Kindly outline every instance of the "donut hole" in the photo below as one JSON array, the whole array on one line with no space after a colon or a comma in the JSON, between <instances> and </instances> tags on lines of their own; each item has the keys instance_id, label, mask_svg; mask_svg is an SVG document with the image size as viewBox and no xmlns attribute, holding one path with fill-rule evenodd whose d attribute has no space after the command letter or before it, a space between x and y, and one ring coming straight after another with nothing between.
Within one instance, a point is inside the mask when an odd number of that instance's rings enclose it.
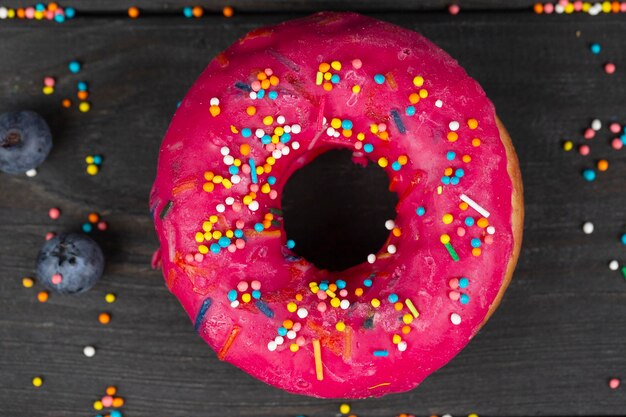
<instances>
[{"instance_id":1,"label":"donut hole","mask_svg":"<svg viewBox=\"0 0 626 417\"><path fill-rule=\"evenodd\" d=\"M333 271L342 271L356 265L366 262L367 255L378 252L387 239L389 232L385 227L385 220L395 219L395 209L398 199L397 195L389 191L389 179L384 171L375 164L369 163L366 168L352 162L352 152L345 150L331 150L319 156L302 168L293 173L285 185L282 195L283 220L288 239L295 240L294 252L311 262L318 268Z\"/></svg>"}]
</instances>

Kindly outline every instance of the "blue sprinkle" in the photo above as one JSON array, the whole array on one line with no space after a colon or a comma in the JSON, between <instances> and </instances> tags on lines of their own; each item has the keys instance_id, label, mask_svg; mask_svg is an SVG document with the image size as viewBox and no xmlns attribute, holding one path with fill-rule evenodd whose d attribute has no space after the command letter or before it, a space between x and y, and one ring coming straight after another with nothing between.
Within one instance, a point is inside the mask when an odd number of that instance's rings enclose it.
<instances>
[{"instance_id":1,"label":"blue sprinkle","mask_svg":"<svg viewBox=\"0 0 626 417\"><path fill-rule=\"evenodd\" d=\"M211 252L216 254L220 252L221 249L219 244L215 243L212 243L210 246L210 250Z\"/></svg>"},{"instance_id":2,"label":"blue sprinkle","mask_svg":"<svg viewBox=\"0 0 626 417\"><path fill-rule=\"evenodd\" d=\"M463 294L460 296L460 300L461 304L468 304L470 300L470 298L467 294Z\"/></svg>"},{"instance_id":3,"label":"blue sprinkle","mask_svg":"<svg viewBox=\"0 0 626 417\"><path fill-rule=\"evenodd\" d=\"M71 19L75 17L76 13L75 9L71 7L69 7L65 9L65 16L69 19Z\"/></svg>"},{"instance_id":4,"label":"blue sprinkle","mask_svg":"<svg viewBox=\"0 0 626 417\"><path fill-rule=\"evenodd\" d=\"M271 143L271 137L269 135L265 135L261 138L261 142L265 145L267 145Z\"/></svg>"},{"instance_id":5,"label":"blue sprinkle","mask_svg":"<svg viewBox=\"0 0 626 417\"><path fill-rule=\"evenodd\" d=\"M452 176L450 180L450 184L454 185L458 185L459 183L459 177L455 176Z\"/></svg>"},{"instance_id":6,"label":"blue sprinkle","mask_svg":"<svg viewBox=\"0 0 626 417\"><path fill-rule=\"evenodd\" d=\"M596 178L596 172L592 169L585 169L582 174L585 180L589 181L590 182L595 180Z\"/></svg>"},{"instance_id":7,"label":"blue sprinkle","mask_svg":"<svg viewBox=\"0 0 626 417\"><path fill-rule=\"evenodd\" d=\"M414 116L416 112L416 110L414 106L411 105L406 108L406 111L405 111L408 116Z\"/></svg>"},{"instance_id":8,"label":"blue sprinkle","mask_svg":"<svg viewBox=\"0 0 626 417\"><path fill-rule=\"evenodd\" d=\"M622 142L623 145L626 145L626 134L625 134L621 136L620 137L620 138Z\"/></svg>"},{"instance_id":9,"label":"blue sprinkle","mask_svg":"<svg viewBox=\"0 0 626 417\"><path fill-rule=\"evenodd\" d=\"M293 249L295 246L295 241L293 240L287 240L286 245L288 249Z\"/></svg>"},{"instance_id":10,"label":"blue sprinkle","mask_svg":"<svg viewBox=\"0 0 626 417\"><path fill-rule=\"evenodd\" d=\"M375 350L373 353L374 356L379 357L387 357L389 354L390 353L386 350Z\"/></svg>"},{"instance_id":11,"label":"blue sprinkle","mask_svg":"<svg viewBox=\"0 0 626 417\"><path fill-rule=\"evenodd\" d=\"M446 155L447 160L449 160L451 161L455 159L456 155L457 154L453 151L448 151Z\"/></svg>"},{"instance_id":12,"label":"blue sprinkle","mask_svg":"<svg viewBox=\"0 0 626 417\"><path fill-rule=\"evenodd\" d=\"M255 163L253 159L249 159L250 172L252 181L255 185L256 184L258 183L258 178L257 176Z\"/></svg>"},{"instance_id":13,"label":"blue sprinkle","mask_svg":"<svg viewBox=\"0 0 626 417\"><path fill-rule=\"evenodd\" d=\"M451 184L450 183L450 177L446 176L444 176L441 178L441 182L445 185Z\"/></svg>"},{"instance_id":14,"label":"blue sprinkle","mask_svg":"<svg viewBox=\"0 0 626 417\"><path fill-rule=\"evenodd\" d=\"M399 113L398 110L394 109L391 112L391 114L392 118L399 132L402 134L406 133L406 129L402 121Z\"/></svg>"},{"instance_id":15,"label":"blue sprinkle","mask_svg":"<svg viewBox=\"0 0 626 417\"><path fill-rule=\"evenodd\" d=\"M195 331L197 332L207 311L211 305L212 303L212 299L207 297L203 302L201 307L196 317L195 323L194 326ZM109 414L113 417L113 411Z\"/></svg>"},{"instance_id":16,"label":"blue sprinkle","mask_svg":"<svg viewBox=\"0 0 626 417\"><path fill-rule=\"evenodd\" d=\"M262 89L257 92L257 99L262 99L265 95L265 90Z\"/></svg>"},{"instance_id":17,"label":"blue sprinkle","mask_svg":"<svg viewBox=\"0 0 626 417\"><path fill-rule=\"evenodd\" d=\"M371 287L373 283L374 282L370 279L366 279L363 281L363 285L366 287Z\"/></svg>"},{"instance_id":18,"label":"blue sprinkle","mask_svg":"<svg viewBox=\"0 0 626 417\"><path fill-rule=\"evenodd\" d=\"M288 332L287 329L281 326L281 327L278 328L278 335L281 336L285 336L287 333Z\"/></svg>"},{"instance_id":19,"label":"blue sprinkle","mask_svg":"<svg viewBox=\"0 0 626 417\"><path fill-rule=\"evenodd\" d=\"M337 280L335 283L338 289L343 289L345 288L347 284L346 281L339 279L341 280Z\"/></svg>"},{"instance_id":20,"label":"blue sprinkle","mask_svg":"<svg viewBox=\"0 0 626 417\"><path fill-rule=\"evenodd\" d=\"M243 230L239 229L236 229L234 233L234 236L238 238L241 238L243 235Z\"/></svg>"},{"instance_id":21,"label":"blue sprinkle","mask_svg":"<svg viewBox=\"0 0 626 417\"><path fill-rule=\"evenodd\" d=\"M470 216L465 219L465 224L469 227L473 226L475 222L474 218Z\"/></svg>"},{"instance_id":22,"label":"blue sprinkle","mask_svg":"<svg viewBox=\"0 0 626 417\"><path fill-rule=\"evenodd\" d=\"M241 132L241 133L244 138L247 138L251 136L252 134L252 133L251 129L247 128L243 128Z\"/></svg>"},{"instance_id":23,"label":"blue sprinkle","mask_svg":"<svg viewBox=\"0 0 626 417\"><path fill-rule=\"evenodd\" d=\"M421 206L416 209L416 214L421 217L422 216L424 215L426 211L424 207L422 206Z\"/></svg>"},{"instance_id":24,"label":"blue sprinkle","mask_svg":"<svg viewBox=\"0 0 626 417\"><path fill-rule=\"evenodd\" d=\"M335 84L339 83L340 79L340 76L337 74L333 74L330 79L331 83Z\"/></svg>"},{"instance_id":25,"label":"blue sprinkle","mask_svg":"<svg viewBox=\"0 0 626 417\"><path fill-rule=\"evenodd\" d=\"M468 278L463 277L459 279L459 287L463 289L468 287L469 283L469 282Z\"/></svg>"},{"instance_id":26,"label":"blue sprinkle","mask_svg":"<svg viewBox=\"0 0 626 417\"><path fill-rule=\"evenodd\" d=\"M365 153L370 153L374 150L374 146L373 145L368 143L363 146L363 149Z\"/></svg>"},{"instance_id":27,"label":"blue sprinkle","mask_svg":"<svg viewBox=\"0 0 626 417\"><path fill-rule=\"evenodd\" d=\"M122 413L118 410L113 410L109 413L110 417L122 417Z\"/></svg>"},{"instance_id":28,"label":"blue sprinkle","mask_svg":"<svg viewBox=\"0 0 626 417\"><path fill-rule=\"evenodd\" d=\"M102 156L100 155L95 155L94 154L93 159L94 164L99 165L102 163Z\"/></svg>"},{"instance_id":29,"label":"blue sprinkle","mask_svg":"<svg viewBox=\"0 0 626 417\"><path fill-rule=\"evenodd\" d=\"M255 231L260 233L261 232L264 230L264 227L262 223L257 223L254 225L254 229Z\"/></svg>"},{"instance_id":30,"label":"blue sprinkle","mask_svg":"<svg viewBox=\"0 0 626 417\"><path fill-rule=\"evenodd\" d=\"M54 17L55 21L58 23L63 23L65 20L65 16L61 14L56 14Z\"/></svg>"},{"instance_id":31,"label":"blue sprinkle","mask_svg":"<svg viewBox=\"0 0 626 417\"><path fill-rule=\"evenodd\" d=\"M475 248L479 248L481 246L481 242L480 239L476 238L473 238L471 241L471 246Z\"/></svg>"},{"instance_id":32,"label":"blue sprinkle","mask_svg":"<svg viewBox=\"0 0 626 417\"><path fill-rule=\"evenodd\" d=\"M280 137L280 141L283 143L288 143L290 141L291 137L292 136L288 133L282 133L284 134Z\"/></svg>"},{"instance_id":33,"label":"blue sprinkle","mask_svg":"<svg viewBox=\"0 0 626 417\"><path fill-rule=\"evenodd\" d=\"M321 282L319 286L320 290L325 291L329 288L327 287L329 287L327 282Z\"/></svg>"},{"instance_id":34,"label":"blue sprinkle","mask_svg":"<svg viewBox=\"0 0 626 417\"><path fill-rule=\"evenodd\" d=\"M239 173L239 168L237 166L233 165L231 165L228 170L231 175L235 175Z\"/></svg>"},{"instance_id":35,"label":"blue sprinkle","mask_svg":"<svg viewBox=\"0 0 626 417\"><path fill-rule=\"evenodd\" d=\"M597 43L594 43L590 45L590 49L593 54L599 54L601 51L601 45Z\"/></svg>"},{"instance_id":36,"label":"blue sprinkle","mask_svg":"<svg viewBox=\"0 0 626 417\"><path fill-rule=\"evenodd\" d=\"M392 163L392 169L395 171L399 171L401 168L401 164L397 161L396 161Z\"/></svg>"},{"instance_id":37,"label":"blue sprinkle","mask_svg":"<svg viewBox=\"0 0 626 417\"><path fill-rule=\"evenodd\" d=\"M252 292L252 296L253 298L258 300L259 298L260 300L261 294L260 290L253 290Z\"/></svg>"},{"instance_id":38,"label":"blue sprinkle","mask_svg":"<svg viewBox=\"0 0 626 417\"><path fill-rule=\"evenodd\" d=\"M388 296L388 301L392 303L396 303L399 299L398 295L394 293L393 293Z\"/></svg>"},{"instance_id":39,"label":"blue sprinkle","mask_svg":"<svg viewBox=\"0 0 626 417\"><path fill-rule=\"evenodd\" d=\"M223 248L225 248L229 246L231 242L231 241L228 237L224 236L222 236L218 241L218 245Z\"/></svg>"},{"instance_id":40,"label":"blue sprinkle","mask_svg":"<svg viewBox=\"0 0 626 417\"><path fill-rule=\"evenodd\" d=\"M176 108L179 108L182 103L182 101L178 101L176 105Z\"/></svg>"},{"instance_id":41,"label":"blue sprinkle","mask_svg":"<svg viewBox=\"0 0 626 417\"><path fill-rule=\"evenodd\" d=\"M455 175L460 178L462 178L464 175L464 170L462 168L458 168L455 172Z\"/></svg>"},{"instance_id":42,"label":"blue sprinkle","mask_svg":"<svg viewBox=\"0 0 626 417\"><path fill-rule=\"evenodd\" d=\"M93 230L93 227L91 223L85 223L82 225L82 229L84 231L82 232L89 233Z\"/></svg>"},{"instance_id":43,"label":"blue sprinkle","mask_svg":"<svg viewBox=\"0 0 626 417\"><path fill-rule=\"evenodd\" d=\"M228 292L227 297L230 302L234 302L237 298L237 290L233 289L232 289Z\"/></svg>"},{"instance_id":44,"label":"blue sprinkle","mask_svg":"<svg viewBox=\"0 0 626 417\"><path fill-rule=\"evenodd\" d=\"M249 92L253 91L251 87L251 86L242 82L236 82L235 85L235 87L239 89L244 91Z\"/></svg>"},{"instance_id":45,"label":"blue sprinkle","mask_svg":"<svg viewBox=\"0 0 626 417\"><path fill-rule=\"evenodd\" d=\"M183 10L183 15L188 18L191 18L193 15L193 11L191 7L184 7Z\"/></svg>"},{"instance_id":46,"label":"blue sprinkle","mask_svg":"<svg viewBox=\"0 0 626 417\"><path fill-rule=\"evenodd\" d=\"M377 74L374 76L374 80L378 85L383 84L385 81L385 76L381 74Z\"/></svg>"},{"instance_id":47,"label":"blue sprinkle","mask_svg":"<svg viewBox=\"0 0 626 417\"><path fill-rule=\"evenodd\" d=\"M621 243L625 245L626 245L626 233L624 234L622 234L621 237Z\"/></svg>"},{"instance_id":48,"label":"blue sprinkle","mask_svg":"<svg viewBox=\"0 0 626 417\"><path fill-rule=\"evenodd\" d=\"M277 180L276 177L272 176L270 176L267 178L267 182L269 185L273 185L275 184Z\"/></svg>"},{"instance_id":49,"label":"blue sprinkle","mask_svg":"<svg viewBox=\"0 0 626 417\"><path fill-rule=\"evenodd\" d=\"M349 120L343 120L341 123L341 127L346 130L351 130L353 127L353 123Z\"/></svg>"},{"instance_id":50,"label":"blue sprinkle","mask_svg":"<svg viewBox=\"0 0 626 417\"><path fill-rule=\"evenodd\" d=\"M268 96L271 100L275 100L278 96L278 92L274 91L270 91L272 92L269 92Z\"/></svg>"},{"instance_id":51,"label":"blue sprinkle","mask_svg":"<svg viewBox=\"0 0 626 417\"><path fill-rule=\"evenodd\" d=\"M86 82L80 81L82 82L78 82L77 87L78 90L81 91L86 91L88 90L88 86Z\"/></svg>"},{"instance_id":52,"label":"blue sprinkle","mask_svg":"<svg viewBox=\"0 0 626 417\"><path fill-rule=\"evenodd\" d=\"M45 7L44 4L40 3L37 3L35 6L35 10L38 11L45 11Z\"/></svg>"},{"instance_id":53,"label":"blue sprinkle","mask_svg":"<svg viewBox=\"0 0 626 417\"><path fill-rule=\"evenodd\" d=\"M81 68L81 64L77 61L71 61L68 65L69 72L76 73L80 72Z\"/></svg>"}]
</instances>

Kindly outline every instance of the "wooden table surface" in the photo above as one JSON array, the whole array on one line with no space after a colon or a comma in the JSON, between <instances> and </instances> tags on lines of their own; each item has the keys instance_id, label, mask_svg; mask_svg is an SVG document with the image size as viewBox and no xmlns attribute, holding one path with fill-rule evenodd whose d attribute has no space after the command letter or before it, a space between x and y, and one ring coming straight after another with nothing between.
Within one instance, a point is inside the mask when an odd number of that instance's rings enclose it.
<instances>
[{"instance_id":1,"label":"wooden table surface","mask_svg":"<svg viewBox=\"0 0 626 417\"><path fill-rule=\"evenodd\" d=\"M29 108L41 112L51 124L56 144L35 178L0 174L0 416L88 416L96 414L91 406L108 385L115 384L126 399L124 414L130 417L223 416L335 416L341 401L321 400L287 394L264 384L218 359L196 334L178 302L166 289L160 272L150 269L150 258L157 244L146 202L155 171L158 147L179 100L214 55L251 29L322 9L355 9L422 33L451 54L482 84L509 130L518 152L525 186L526 218L524 242L518 269L499 310L463 352L412 392L373 400L351 401L353 412L360 416L394 416L400 413L466 415L472 411L482 416L577 415L626 415L626 386L613 391L606 386L610 376L626 377L626 282L619 272L609 271L607 264L613 257L626 264L626 247L618 241L626 225L626 150L615 151L608 145L611 135L605 127L592 142L592 154L586 157L562 151L561 142L567 138L583 143L581 133L593 118L626 123L626 21L623 15L534 15L529 1L464 1L457 17L445 13L446 0L417 1L237 0L235 17L228 19L214 13L197 20L182 18L183 0L137 0L145 15L134 21L125 16L126 2L115 0L74 1L79 17L64 24L34 21L0 21L0 112ZM34 260L46 232L78 230L90 211L99 211L110 224L110 230L93 236L102 244L108 261L104 277L93 290L77 298L52 295L46 304L36 301L38 288L22 288L21 277L34 275ZM60 107L60 100L75 95L76 81L89 81L92 109L88 114ZM330 180L346 166L331 157L313 166L309 172L320 181ZM599 158L609 159L610 169L590 184L581 178L580 171ZM86 175L84 158L91 153L105 156L99 176ZM49 97L41 94L42 80L47 74L58 77L56 92ZM74 58L84 63L82 73L69 75L66 64ZM362 194L365 183L354 175L345 186ZM112 313L112 324L102 327L96 318L103 310ZM371 207L372 219L386 215L387 203ZM587 236L580 230L583 221L593 221L596 232ZM97 346L97 356L88 359L81 353L84 345ZM602 65L609 60L618 65L615 75L605 75ZM46 216L50 207L60 207L63 213L57 222ZM44 385L37 390L30 383L34 375L44 376ZM364 249L378 238L373 231L357 249ZM592 41L603 45L600 56L589 53ZM118 295L115 304L106 304L103 297L109 291ZM291 193L292 202L306 197L306 190ZM206 7L217 12L224 4L212 3ZM345 228L360 226L348 220Z\"/></svg>"}]
</instances>

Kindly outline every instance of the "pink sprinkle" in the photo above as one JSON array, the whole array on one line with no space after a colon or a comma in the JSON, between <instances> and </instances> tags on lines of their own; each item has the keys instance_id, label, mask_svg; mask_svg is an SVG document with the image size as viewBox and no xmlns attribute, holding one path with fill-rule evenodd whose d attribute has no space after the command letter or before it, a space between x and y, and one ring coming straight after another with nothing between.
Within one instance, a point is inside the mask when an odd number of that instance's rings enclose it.
<instances>
[{"instance_id":1,"label":"pink sprinkle","mask_svg":"<svg viewBox=\"0 0 626 417\"><path fill-rule=\"evenodd\" d=\"M296 344L299 346L304 346L306 342L305 343L305 338L302 336L298 336L296 340Z\"/></svg>"},{"instance_id":2,"label":"pink sprinkle","mask_svg":"<svg viewBox=\"0 0 626 417\"><path fill-rule=\"evenodd\" d=\"M385 132L387 127L385 123L381 123L376 127L378 127L378 131L381 132Z\"/></svg>"},{"instance_id":3,"label":"pink sprinkle","mask_svg":"<svg viewBox=\"0 0 626 417\"><path fill-rule=\"evenodd\" d=\"M354 144L354 148L357 150L361 150L363 146L362 142L359 141Z\"/></svg>"},{"instance_id":4,"label":"pink sprinkle","mask_svg":"<svg viewBox=\"0 0 626 417\"><path fill-rule=\"evenodd\" d=\"M53 12L50 10L49 10L45 12L45 16L47 20L52 20L54 17L54 12Z\"/></svg>"},{"instance_id":5,"label":"pink sprinkle","mask_svg":"<svg viewBox=\"0 0 626 417\"><path fill-rule=\"evenodd\" d=\"M362 61L359 59L356 59L352 60L352 65L354 69L360 69L362 66Z\"/></svg>"},{"instance_id":6,"label":"pink sprinkle","mask_svg":"<svg viewBox=\"0 0 626 417\"><path fill-rule=\"evenodd\" d=\"M342 297L347 297L348 293L349 292L345 289L341 289L343 290L340 290L339 295Z\"/></svg>"},{"instance_id":7,"label":"pink sprinkle","mask_svg":"<svg viewBox=\"0 0 626 417\"><path fill-rule=\"evenodd\" d=\"M545 14L549 14L553 13L554 9L554 5L550 3L546 3L544 6L544 12Z\"/></svg>"},{"instance_id":8,"label":"pink sprinkle","mask_svg":"<svg viewBox=\"0 0 626 417\"><path fill-rule=\"evenodd\" d=\"M317 306L317 310L323 313L327 310L327 307L326 303L323 302L319 302ZM321 292L323 291L318 291L318 293Z\"/></svg>"},{"instance_id":9,"label":"pink sprinkle","mask_svg":"<svg viewBox=\"0 0 626 417\"><path fill-rule=\"evenodd\" d=\"M258 92L261 88L261 82L257 80L256 80L251 83L251 88L254 90L252 91Z\"/></svg>"},{"instance_id":10,"label":"pink sprinkle","mask_svg":"<svg viewBox=\"0 0 626 417\"><path fill-rule=\"evenodd\" d=\"M237 239L235 243L237 249L243 249L245 246L245 241L242 239Z\"/></svg>"},{"instance_id":11,"label":"pink sprinkle","mask_svg":"<svg viewBox=\"0 0 626 417\"><path fill-rule=\"evenodd\" d=\"M185 260L187 263L191 263L194 259L194 255L190 253L189 253L185 255Z\"/></svg>"},{"instance_id":12,"label":"pink sprinkle","mask_svg":"<svg viewBox=\"0 0 626 417\"><path fill-rule=\"evenodd\" d=\"M242 228L246 225L245 224L243 220L237 220L235 224L237 229L244 229Z\"/></svg>"},{"instance_id":13,"label":"pink sprinkle","mask_svg":"<svg viewBox=\"0 0 626 417\"><path fill-rule=\"evenodd\" d=\"M237 250L236 245L231 243L227 248L228 252L233 253Z\"/></svg>"},{"instance_id":14,"label":"pink sprinkle","mask_svg":"<svg viewBox=\"0 0 626 417\"><path fill-rule=\"evenodd\" d=\"M112 396L107 396L109 395L102 397L101 401L103 406L106 407L111 407L113 403L113 399Z\"/></svg>"},{"instance_id":15,"label":"pink sprinkle","mask_svg":"<svg viewBox=\"0 0 626 417\"><path fill-rule=\"evenodd\" d=\"M57 235L53 232L48 232L47 234L46 232L45 239L46 241L50 240L56 236Z\"/></svg>"},{"instance_id":16,"label":"pink sprinkle","mask_svg":"<svg viewBox=\"0 0 626 417\"><path fill-rule=\"evenodd\" d=\"M316 293L318 297L320 300L324 300L328 298L328 296L326 292L321 290Z\"/></svg>"},{"instance_id":17,"label":"pink sprinkle","mask_svg":"<svg viewBox=\"0 0 626 417\"><path fill-rule=\"evenodd\" d=\"M580 0L578 0L574 2L574 10L577 11L581 11L583 7L583 2Z\"/></svg>"},{"instance_id":18,"label":"pink sprinkle","mask_svg":"<svg viewBox=\"0 0 626 417\"><path fill-rule=\"evenodd\" d=\"M620 5L620 11L622 12L626 12L626 2L622 2Z\"/></svg>"},{"instance_id":19,"label":"pink sprinkle","mask_svg":"<svg viewBox=\"0 0 626 417\"><path fill-rule=\"evenodd\" d=\"M261 286L261 282L257 280L253 280L251 283L251 286L253 290L260 290Z\"/></svg>"},{"instance_id":20,"label":"pink sprinkle","mask_svg":"<svg viewBox=\"0 0 626 417\"><path fill-rule=\"evenodd\" d=\"M622 140L618 138L614 138L611 143L612 148L616 150L620 150L623 146Z\"/></svg>"},{"instance_id":21,"label":"pink sprinkle","mask_svg":"<svg viewBox=\"0 0 626 417\"><path fill-rule=\"evenodd\" d=\"M60 210L57 208L51 208L48 213L50 218L54 220L58 219L60 216Z\"/></svg>"},{"instance_id":22,"label":"pink sprinkle","mask_svg":"<svg viewBox=\"0 0 626 417\"><path fill-rule=\"evenodd\" d=\"M232 206L234 212L241 212L242 208L243 208L241 203L239 202L234 202Z\"/></svg>"},{"instance_id":23,"label":"pink sprinkle","mask_svg":"<svg viewBox=\"0 0 626 417\"><path fill-rule=\"evenodd\" d=\"M255 193L259 191L259 185L257 184L251 184L250 187L250 191Z\"/></svg>"},{"instance_id":24,"label":"pink sprinkle","mask_svg":"<svg viewBox=\"0 0 626 417\"><path fill-rule=\"evenodd\" d=\"M204 257L204 255L200 253L196 253L193 257L193 261L194 260L199 263L201 263L203 261Z\"/></svg>"},{"instance_id":25,"label":"pink sprinkle","mask_svg":"<svg viewBox=\"0 0 626 417\"><path fill-rule=\"evenodd\" d=\"M605 64L604 69L607 74L611 74L615 73L616 69L616 67L614 63L613 63L610 62Z\"/></svg>"},{"instance_id":26,"label":"pink sprinkle","mask_svg":"<svg viewBox=\"0 0 626 417\"><path fill-rule=\"evenodd\" d=\"M564 7L569 3L569 0L560 0L558 1L559 5L560 5Z\"/></svg>"},{"instance_id":27,"label":"pink sprinkle","mask_svg":"<svg viewBox=\"0 0 626 417\"><path fill-rule=\"evenodd\" d=\"M610 131L613 133L619 133L621 129L621 127L619 123L611 123L610 126Z\"/></svg>"},{"instance_id":28,"label":"pink sprinkle","mask_svg":"<svg viewBox=\"0 0 626 417\"><path fill-rule=\"evenodd\" d=\"M448 6L448 12L452 15L457 15L460 11L460 6L457 4L452 4Z\"/></svg>"},{"instance_id":29,"label":"pink sprinkle","mask_svg":"<svg viewBox=\"0 0 626 417\"><path fill-rule=\"evenodd\" d=\"M104 221L99 221L97 225L98 230L103 231L107 230L108 226L108 224Z\"/></svg>"},{"instance_id":30,"label":"pink sprinkle","mask_svg":"<svg viewBox=\"0 0 626 417\"><path fill-rule=\"evenodd\" d=\"M278 150L282 150L285 146L285 144L281 142L280 142L276 144L276 149Z\"/></svg>"},{"instance_id":31,"label":"pink sprinkle","mask_svg":"<svg viewBox=\"0 0 626 417\"><path fill-rule=\"evenodd\" d=\"M609 387L612 389L617 389L620 385L620 379L616 378L611 378L609 381Z\"/></svg>"},{"instance_id":32,"label":"pink sprinkle","mask_svg":"<svg viewBox=\"0 0 626 417\"><path fill-rule=\"evenodd\" d=\"M276 149L276 145L272 143L269 144L265 146L267 147L265 147L268 152L272 152Z\"/></svg>"},{"instance_id":33,"label":"pink sprinkle","mask_svg":"<svg viewBox=\"0 0 626 417\"><path fill-rule=\"evenodd\" d=\"M300 331L302 326L302 324L298 322L296 322L295 324L294 322L292 329L296 332Z\"/></svg>"},{"instance_id":34,"label":"pink sprinkle","mask_svg":"<svg viewBox=\"0 0 626 417\"><path fill-rule=\"evenodd\" d=\"M456 291L450 291L448 295L449 295L449 297L452 301L456 301L460 299L460 293Z\"/></svg>"},{"instance_id":35,"label":"pink sprinkle","mask_svg":"<svg viewBox=\"0 0 626 417\"><path fill-rule=\"evenodd\" d=\"M49 76L48 76L44 78L44 85L50 87L54 87L55 85L55 80L53 77Z\"/></svg>"},{"instance_id":36,"label":"pink sprinkle","mask_svg":"<svg viewBox=\"0 0 626 417\"><path fill-rule=\"evenodd\" d=\"M56 285L60 284L62 281L62 275L58 273L55 273L51 278L51 282Z\"/></svg>"},{"instance_id":37,"label":"pink sprinkle","mask_svg":"<svg viewBox=\"0 0 626 417\"><path fill-rule=\"evenodd\" d=\"M583 145L579 146L579 153L584 156L588 155L590 152L590 147L587 145Z\"/></svg>"},{"instance_id":38,"label":"pink sprinkle","mask_svg":"<svg viewBox=\"0 0 626 417\"><path fill-rule=\"evenodd\" d=\"M591 128L587 128L584 133L584 135L583 135L585 139L590 139L594 138L596 133L594 132L596 131Z\"/></svg>"},{"instance_id":39,"label":"pink sprinkle","mask_svg":"<svg viewBox=\"0 0 626 417\"><path fill-rule=\"evenodd\" d=\"M271 190L269 194L270 199L275 200L278 196L278 194L276 190Z\"/></svg>"},{"instance_id":40,"label":"pink sprinkle","mask_svg":"<svg viewBox=\"0 0 626 417\"><path fill-rule=\"evenodd\" d=\"M268 77L272 75L273 74L273 70L270 68L266 68L264 71L265 73Z\"/></svg>"},{"instance_id":41,"label":"pink sprinkle","mask_svg":"<svg viewBox=\"0 0 626 417\"><path fill-rule=\"evenodd\" d=\"M250 172L250 166L247 164L242 164L241 167L242 172L245 174L249 174Z\"/></svg>"},{"instance_id":42,"label":"pink sprinkle","mask_svg":"<svg viewBox=\"0 0 626 417\"><path fill-rule=\"evenodd\" d=\"M34 18L35 10L33 7L29 7L25 9L25 17L28 19L32 19Z\"/></svg>"},{"instance_id":43,"label":"pink sprinkle","mask_svg":"<svg viewBox=\"0 0 626 417\"><path fill-rule=\"evenodd\" d=\"M459 286L459 280L456 278L454 278L450 280L449 283L450 288L455 289L457 289Z\"/></svg>"},{"instance_id":44,"label":"pink sprinkle","mask_svg":"<svg viewBox=\"0 0 626 417\"><path fill-rule=\"evenodd\" d=\"M461 237L465 235L466 234L466 230L462 227L458 227L457 230L457 235Z\"/></svg>"},{"instance_id":45,"label":"pink sprinkle","mask_svg":"<svg viewBox=\"0 0 626 417\"><path fill-rule=\"evenodd\" d=\"M492 235L486 235L484 239L485 244L491 245L493 243L493 239L494 239Z\"/></svg>"},{"instance_id":46,"label":"pink sprinkle","mask_svg":"<svg viewBox=\"0 0 626 417\"><path fill-rule=\"evenodd\" d=\"M240 281L237 285L237 287L238 291L243 292L245 292L248 288L249 285L248 284L246 281Z\"/></svg>"}]
</instances>

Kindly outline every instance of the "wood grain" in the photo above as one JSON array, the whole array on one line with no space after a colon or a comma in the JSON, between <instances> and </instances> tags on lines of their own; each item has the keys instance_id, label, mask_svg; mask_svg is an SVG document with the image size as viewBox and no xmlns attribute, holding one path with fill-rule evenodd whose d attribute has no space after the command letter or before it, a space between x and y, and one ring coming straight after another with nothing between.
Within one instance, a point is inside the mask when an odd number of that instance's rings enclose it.
<instances>
[{"instance_id":1,"label":"wood grain","mask_svg":"<svg viewBox=\"0 0 626 417\"><path fill-rule=\"evenodd\" d=\"M340 401L325 401L290 395L264 385L219 359L193 332L193 326L165 287L160 272L150 270L150 257L157 245L146 203L154 174L158 147L178 102L212 56L251 29L292 17L288 13L189 20L158 17L133 21L125 18L82 19L61 25L3 21L0 25L0 111L29 108L39 111L51 122L56 146L36 178L0 176L0 416L93 416L92 404L109 384L117 384L127 403L124 413L130 417L165 416L333 416ZM392 416L398 413L517 416L540 415L623 415L626 391L607 389L607 378L626 374L626 284L618 273L609 271L605 263L614 257L626 263L626 251L617 239L626 224L626 153L611 150L604 130L592 144L592 157L562 152L560 142L565 138L580 140L580 133L594 117L625 122L626 27L619 16L550 16L501 12L458 15L385 13L374 15L423 33L455 57L486 89L517 148L524 180L526 204L525 239L518 269L498 311L460 355L411 393L351 403L358 416ZM21 287L21 277L34 274L34 259L46 232L77 230L90 211L99 211L110 224L110 231L96 236L109 259L103 281L81 297L51 296L46 305L36 302L36 290ZM89 81L93 106L91 113L60 109L60 99L74 95L77 80ZM611 168L592 184L582 181L579 170L601 157L609 158ZM94 178L85 174L84 156L95 153L105 155L101 173ZM52 97L40 94L44 75L57 75L58 89ZM319 181L331 180L339 167L321 164L315 167ZM69 76L65 65L74 58L85 62L81 74ZM97 323L98 312L111 311L113 319L107 328ZM610 77L601 70L605 60L616 62L618 71ZM55 223L46 216L51 206L62 208L62 218ZM579 228L586 219L595 223L596 231L587 237ZM99 351L92 359L82 356L82 347L93 343ZM598 41L603 45L601 56L589 54L588 43ZM34 375L44 375L44 387L35 390L29 382ZM106 292L116 292L119 300L110 306L102 300Z\"/></svg>"}]
</instances>

